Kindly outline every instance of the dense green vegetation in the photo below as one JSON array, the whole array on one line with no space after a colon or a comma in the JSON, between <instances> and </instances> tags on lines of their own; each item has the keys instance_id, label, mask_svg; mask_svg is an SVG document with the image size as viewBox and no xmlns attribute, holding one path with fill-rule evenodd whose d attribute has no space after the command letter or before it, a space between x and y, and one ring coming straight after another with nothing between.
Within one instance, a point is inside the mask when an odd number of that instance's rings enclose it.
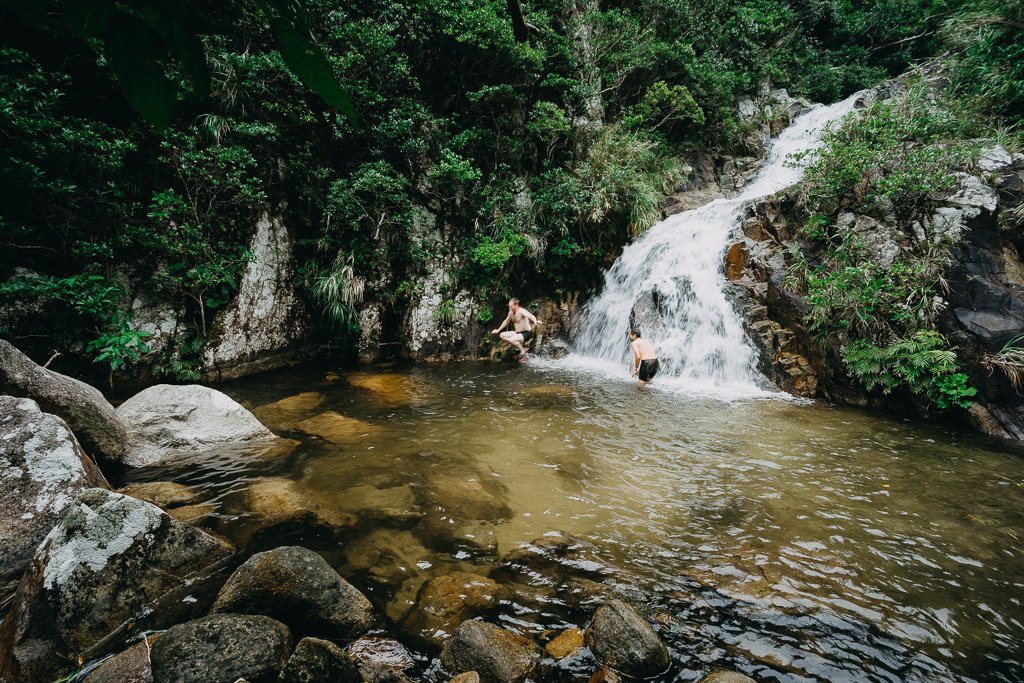
<instances>
[{"instance_id":1,"label":"dense green vegetation","mask_svg":"<svg viewBox=\"0 0 1024 683\"><path fill-rule=\"evenodd\" d=\"M955 351L935 329L945 288L942 275L958 235L945 233L931 218L939 198L957 184L950 171L966 168L982 146L997 143L1021 149L1024 87L1022 13L1020 4L975 3L971 12L948 19L944 26L945 45L952 49L943 61L929 66L896 102L879 103L845 121L826 136L826 144L809 165L804 187L809 215L803 234L813 247L813 268L804 253L794 246L790 285L805 290L811 309L807 319L814 334L841 347L844 367L869 390L906 390L941 408L967 405L975 392L959 369ZM901 245L894 260L878 247L888 242ZM865 226L848 218L855 214L879 221Z\"/></svg>"},{"instance_id":2,"label":"dense green vegetation","mask_svg":"<svg viewBox=\"0 0 1024 683\"><path fill-rule=\"evenodd\" d=\"M5 142L0 174L7 198L0 207L0 293L8 306L29 296L45 300L64 327L31 316L6 333L19 345L44 352L91 329L74 351L115 364L146 347L133 328L128 297L142 291L158 293L185 312L192 330L180 341L196 359L218 311L234 294L256 218L265 210L283 216L297 239L302 290L336 330L352 328L354 306L362 299L381 301L399 315L414 293L412 279L434 255L428 232L432 223L462 259L450 287L471 290L486 310L498 296L587 288L608 255L656 220L660 199L679 179L680 160L697 151L730 151L741 136L733 113L737 101L767 82L813 100L830 101L895 74L959 40L963 96L1006 116L1021 116L1019 40L984 21L971 27L957 0L838 2L763 0L670 0L573 3L548 0L521 3L531 30L527 42L515 41L504 1L445 3L417 0L308 1L300 25L308 27L355 108L355 118L323 101L288 57L274 3L228 2L217 9L220 28L198 33L207 67L197 68L194 48L169 50L159 80L171 86L176 104L168 127L155 129L127 103L124 77L103 38L76 28L57 8L28 28L5 4L5 37L0 56L0 134ZM150 360L159 371L187 376L195 365L180 358ZM137 26L146 17L119 6ZM991 79L970 78L979 69Z\"/></svg>"}]
</instances>

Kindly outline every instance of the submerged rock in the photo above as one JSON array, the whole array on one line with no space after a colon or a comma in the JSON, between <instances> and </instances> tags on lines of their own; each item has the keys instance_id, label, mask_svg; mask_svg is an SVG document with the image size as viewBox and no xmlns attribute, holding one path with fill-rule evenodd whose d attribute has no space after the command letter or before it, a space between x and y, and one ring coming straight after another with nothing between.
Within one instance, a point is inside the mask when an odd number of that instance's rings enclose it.
<instances>
[{"instance_id":1,"label":"submerged rock","mask_svg":"<svg viewBox=\"0 0 1024 683\"><path fill-rule=\"evenodd\" d=\"M138 614L163 594L181 584L188 575L228 555L232 549L228 544L197 529L177 521L152 504L102 489L89 489L82 493L36 551L31 567L23 579L8 616L0 626L0 680L50 680L71 668L71 662L57 653L81 653Z\"/></svg>"},{"instance_id":2,"label":"submerged rock","mask_svg":"<svg viewBox=\"0 0 1024 683\"><path fill-rule=\"evenodd\" d=\"M556 660L560 660L575 653L584 646L585 641L583 632L578 628L572 628L564 630L544 646L544 652L548 655Z\"/></svg>"},{"instance_id":3,"label":"submerged rock","mask_svg":"<svg viewBox=\"0 0 1024 683\"><path fill-rule=\"evenodd\" d=\"M372 606L366 597L334 571L324 559L311 550L296 546L286 546L255 554L235 571L220 592L210 613L231 613L260 614L273 617L287 624L298 634L322 633L334 639L347 640L363 635L375 625L376 621Z\"/></svg>"},{"instance_id":4,"label":"submerged rock","mask_svg":"<svg viewBox=\"0 0 1024 683\"><path fill-rule=\"evenodd\" d=\"M125 452L127 435L125 426L112 406L97 389L78 380L41 367L7 341L0 339L0 394L30 398L37 402L42 410L64 419L87 453L110 462L119 462Z\"/></svg>"},{"instance_id":5,"label":"submerged rock","mask_svg":"<svg viewBox=\"0 0 1024 683\"><path fill-rule=\"evenodd\" d=\"M631 676L643 677L652 676L667 669L669 662L668 650L654 630L627 604L619 600L611 600L597 610L586 636L586 642L597 660L607 666Z\"/></svg>"},{"instance_id":6,"label":"submerged rock","mask_svg":"<svg viewBox=\"0 0 1024 683\"><path fill-rule=\"evenodd\" d=\"M42 412L32 399L0 396L0 589L13 586L28 567L36 548L65 513L75 497L88 488L107 487L107 482L97 467L84 453L65 422L59 417Z\"/></svg>"},{"instance_id":7,"label":"submerged rock","mask_svg":"<svg viewBox=\"0 0 1024 683\"><path fill-rule=\"evenodd\" d=\"M202 498L200 491L194 487L173 482L142 482L130 484L115 491L135 498L152 503L165 510L181 506L199 503Z\"/></svg>"},{"instance_id":8,"label":"submerged rock","mask_svg":"<svg viewBox=\"0 0 1024 683\"><path fill-rule=\"evenodd\" d=\"M449 670L455 673L474 671L478 674L482 683L511 683L525 679L541 660L541 649L531 640L495 625L480 621L467 621L462 623L445 646L441 654L441 663Z\"/></svg>"},{"instance_id":9,"label":"submerged rock","mask_svg":"<svg viewBox=\"0 0 1024 683\"><path fill-rule=\"evenodd\" d=\"M363 679L351 657L331 641L308 637L299 642L278 678L276 683L363 683Z\"/></svg>"},{"instance_id":10,"label":"submerged rock","mask_svg":"<svg viewBox=\"0 0 1024 683\"><path fill-rule=\"evenodd\" d=\"M503 586L484 576L463 571L432 578L421 587L414 606L402 623L402 629L413 637L440 648L463 621L480 615L497 606L503 592Z\"/></svg>"},{"instance_id":11,"label":"submerged rock","mask_svg":"<svg viewBox=\"0 0 1024 683\"><path fill-rule=\"evenodd\" d=\"M124 463L133 466L143 466L155 463L172 455L197 452L219 444L255 440L266 440L277 438L248 411L223 393L208 387L197 385L178 386L162 384L151 387L137 394L118 407L117 413L130 432Z\"/></svg>"},{"instance_id":12,"label":"submerged rock","mask_svg":"<svg viewBox=\"0 0 1024 683\"><path fill-rule=\"evenodd\" d=\"M730 671L716 671L701 679L699 683L756 683L755 680L742 674Z\"/></svg>"},{"instance_id":13,"label":"submerged rock","mask_svg":"<svg viewBox=\"0 0 1024 683\"><path fill-rule=\"evenodd\" d=\"M251 519L240 531L232 525L226 522L221 532L232 535L240 545L248 545L254 534L295 528L314 529L331 535L352 528L359 519L353 514L339 510L330 498L295 481L281 477L265 477L253 481L239 497L234 497L226 503L230 510L244 514Z\"/></svg>"},{"instance_id":14,"label":"submerged rock","mask_svg":"<svg viewBox=\"0 0 1024 683\"><path fill-rule=\"evenodd\" d=\"M368 437L375 438L387 432L386 428L377 425L341 415L333 411L327 411L318 415L295 424L295 428L338 445L353 444L365 441Z\"/></svg>"},{"instance_id":15,"label":"submerged rock","mask_svg":"<svg viewBox=\"0 0 1024 683\"><path fill-rule=\"evenodd\" d=\"M292 653L292 636L287 626L266 616L256 615L216 614L171 627L153 646L151 656L154 681L230 683L243 679L249 683L275 683Z\"/></svg>"},{"instance_id":16,"label":"submerged rock","mask_svg":"<svg viewBox=\"0 0 1024 683\"><path fill-rule=\"evenodd\" d=\"M319 406L325 399L324 395L318 392L305 392L300 394L282 399L273 403L252 409L252 414L265 425L276 430L285 430L293 428L294 423L305 417Z\"/></svg>"}]
</instances>

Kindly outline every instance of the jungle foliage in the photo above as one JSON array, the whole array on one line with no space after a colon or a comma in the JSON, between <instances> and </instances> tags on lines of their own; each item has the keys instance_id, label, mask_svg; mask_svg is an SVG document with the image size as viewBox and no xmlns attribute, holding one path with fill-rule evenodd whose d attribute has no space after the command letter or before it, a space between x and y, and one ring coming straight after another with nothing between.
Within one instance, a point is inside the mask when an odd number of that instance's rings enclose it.
<instances>
[{"instance_id":1,"label":"jungle foliage","mask_svg":"<svg viewBox=\"0 0 1024 683\"><path fill-rule=\"evenodd\" d=\"M93 336L81 340L77 353L106 361L144 347L126 313L132 300L156 292L185 311L193 332L181 343L195 350L213 330L215 312L234 295L257 217L266 210L282 215L297 239L302 291L343 329L354 326L353 306L369 296L401 311L413 293L410 278L440 254L438 244L458 245L457 284L485 300L506 294L588 287L606 258L657 218L660 198L679 181L680 159L699 150L728 151L736 136L735 104L766 82L812 100L830 101L904 70L910 63L936 54L957 34L964 74L997 62L1008 66L987 82L965 77L961 89L979 88L994 111L1006 97L1020 104L1019 45L1002 33L980 40L956 0L870 0L862 3L773 0L528 1L520 4L531 31L526 41L515 40L504 0L445 3L422 0L310 0L304 3L234 0L216 5L153 1L147 8L189 7L187 36L156 35L150 43L164 46L158 55L143 40L122 46L110 28L68 11L74 3L26 4L47 8L25 25L20 1L0 8L5 34L0 54L0 178L7 197L0 206L0 294L10 306L32 295L81 317L75 303L97 291L116 292L117 305L87 312ZM144 95L127 69L132 57L150 73L164 111L173 90L168 126L154 127L137 113ZM46 352L70 332L28 318L6 333L19 344ZM334 86L312 81L293 51L308 37L329 66L343 95L320 97ZM107 21L131 22L136 35L159 34L160 22L117 3L95 2L115 13ZM159 371L182 374L179 364L154 363ZM52 297L56 283L80 290ZM289 44L289 26L302 36ZM997 30L981 18L981 30Z\"/></svg>"},{"instance_id":2,"label":"jungle foliage","mask_svg":"<svg viewBox=\"0 0 1024 683\"><path fill-rule=\"evenodd\" d=\"M976 390L967 386L967 376L959 371L955 350L934 328L946 289L942 275L958 235L947 230L933 212L939 200L956 186L954 169L966 169L983 145L997 143L1018 151L1022 146L1022 114L1024 36L1020 4L975 3L970 11L947 18L943 29L947 58L934 64L894 102L878 103L844 120L825 135L825 145L810 160L802 189L809 215L803 231L810 255L794 246L789 285L804 289L811 308L806 320L819 339L840 345L845 368L868 389L889 393L898 388L922 397L939 408L968 405ZM992 365L1014 371L1015 348L1009 348ZM901 246L886 253L885 243Z\"/></svg>"}]
</instances>

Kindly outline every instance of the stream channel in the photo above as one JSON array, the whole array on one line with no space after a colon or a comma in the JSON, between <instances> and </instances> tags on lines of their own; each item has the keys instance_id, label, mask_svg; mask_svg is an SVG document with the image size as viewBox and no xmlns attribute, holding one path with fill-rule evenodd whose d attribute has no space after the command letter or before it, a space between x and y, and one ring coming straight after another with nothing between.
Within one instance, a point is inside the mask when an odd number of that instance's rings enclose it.
<instances>
[{"instance_id":1,"label":"stream channel","mask_svg":"<svg viewBox=\"0 0 1024 683\"><path fill-rule=\"evenodd\" d=\"M1023 681L1024 666L1024 462L1019 447L946 428L776 395L727 399L687 392L662 382L638 391L625 368L613 375L575 364L571 357L558 361L533 358L522 364L471 363L346 369L310 367L273 372L219 386L294 445L281 449L233 446L169 464L128 471L126 481L169 480L197 486L216 510L201 524L254 551L295 543L313 548L368 595L418 661L409 674L421 681L447 681L432 660L437 651L402 636L400 624L425 580L458 570L502 577L510 595L482 617L539 640L557 629L585 625L595 606L574 602L569 579L586 578L612 587L658 625L672 655L671 667L657 680L690 682L717 668L734 669L762 681ZM338 534L300 525L259 531L265 522L239 502L252 486L285 484L323 516L353 520ZM502 575L501 557L532 542L568 533L580 541L578 561L548 572ZM587 680L598 665L584 653L548 664L539 680Z\"/></svg>"}]
</instances>

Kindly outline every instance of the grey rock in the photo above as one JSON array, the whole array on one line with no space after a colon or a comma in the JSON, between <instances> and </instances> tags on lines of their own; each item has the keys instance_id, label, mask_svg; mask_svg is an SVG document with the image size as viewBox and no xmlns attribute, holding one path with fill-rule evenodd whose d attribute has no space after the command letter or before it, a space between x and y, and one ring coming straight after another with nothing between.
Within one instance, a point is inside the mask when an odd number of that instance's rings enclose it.
<instances>
[{"instance_id":1,"label":"grey rock","mask_svg":"<svg viewBox=\"0 0 1024 683\"><path fill-rule=\"evenodd\" d=\"M288 660L278 679L278 683L364 683L355 662L342 649L330 641L308 637L301 640Z\"/></svg>"},{"instance_id":2,"label":"grey rock","mask_svg":"<svg viewBox=\"0 0 1024 683\"><path fill-rule=\"evenodd\" d=\"M26 570L37 547L66 512L73 500L85 489L109 486L98 468L86 455L62 418L42 412L32 399L0 396L0 587L16 582Z\"/></svg>"},{"instance_id":3,"label":"grey rock","mask_svg":"<svg viewBox=\"0 0 1024 683\"><path fill-rule=\"evenodd\" d=\"M169 591L181 585L190 574L230 554L231 546L193 527L178 522L152 504L106 490L96 488L84 490L39 547L13 601L9 615L0 626L0 680L48 680L67 671L72 663L56 653L82 653Z\"/></svg>"},{"instance_id":4,"label":"grey rock","mask_svg":"<svg viewBox=\"0 0 1024 683\"><path fill-rule=\"evenodd\" d=\"M118 407L117 414L130 432L124 462L132 466L142 466L155 463L171 455L196 452L223 443L275 438L273 434L247 410L221 392L201 385L176 386L163 384L151 387L133 396Z\"/></svg>"},{"instance_id":5,"label":"grey rock","mask_svg":"<svg viewBox=\"0 0 1024 683\"><path fill-rule=\"evenodd\" d=\"M321 557L311 550L295 546L285 546L253 555L235 571L219 593L211 613L241 613L271 616L287 624L298 634L322 633L332 638L345 640L362 636L377 623L372 606L365 596L345 580Z\"/></svg>"},{"instance_id":6,"label":"grey rock","mask_svg":"<svg viewBox=\"0 0 1024 683\"><path fill-rule=\"evenodd\" d=\"M586 636L586 641L598 662L631 676L643 677L656 675L668 668L669 658L667 648L651 627L627 604L619 600L611 600L597 610Z\"/></svg>"},{"instance_id":7,"label":"grey rock","mask_svg":"<svg viewBox=\"0 0 1024 683\"><path fill-rule=\"evenodd\" d=\"M83 683L152 683L153 679L150 661L150 648L160 634L147 636L148 643L140 641L123 651L105 660L87 675Z\"/></svg>"},{"instance_id":8,"label":"grey rock","mask_svg":"<svg viewBox=\"0 0 1024 683\"><path fill-rule=\"evenodd\" d=\"M445 646L440 656L441 664L455 674L476 671L483 683L510 683L523 680L533 671L542 656L540 648L531 640L495 625L480 621L467 621L462 623Z\"/></svg>"},{"instance_id":9,"label":"grey rock","mask_svg":"<svg viewBox=\"0 0 1024 683\"><path fill-rule=\"evenodd\" d=\"M98 459L119 462L125 451L127 434L125 428L113 407L97 389L76 379L51 371L38 365L7 341L0 339L0 394L31 398L37 402L43 411L59 416L66 421L84 449Z\"/></svg>"},{"instance_id":10,"label":"grey rock","mask_svg":"<svg viewBox=\"0 0 1024 683\"><path fill-rule=\"evenodd\" d=\"M264 213L257 221L250 248L254 257L244 267L237 295L217 319L221 332L205 351L204 362L211 370L208 375L216 379L228 379L281 366L289 360L291 346L304 337L308 328L308 314L294 287L295 265L293 255L293 240L282 220Z\"/></svg>"},{"instance_id":11,"label":"grey rock","mask_svg":"<svg viewBox=\"0 0 1024 683\"><path fill-rule=\"evenodd\" d=\"M252 615L218 614L205 617L172 627L153 645L151 655L153 678L156 683L235 683L241 678L251 683L273 683L277 681L292 651L292 636L287 626L266 616Z\"/></svg>"}]
</instances>

